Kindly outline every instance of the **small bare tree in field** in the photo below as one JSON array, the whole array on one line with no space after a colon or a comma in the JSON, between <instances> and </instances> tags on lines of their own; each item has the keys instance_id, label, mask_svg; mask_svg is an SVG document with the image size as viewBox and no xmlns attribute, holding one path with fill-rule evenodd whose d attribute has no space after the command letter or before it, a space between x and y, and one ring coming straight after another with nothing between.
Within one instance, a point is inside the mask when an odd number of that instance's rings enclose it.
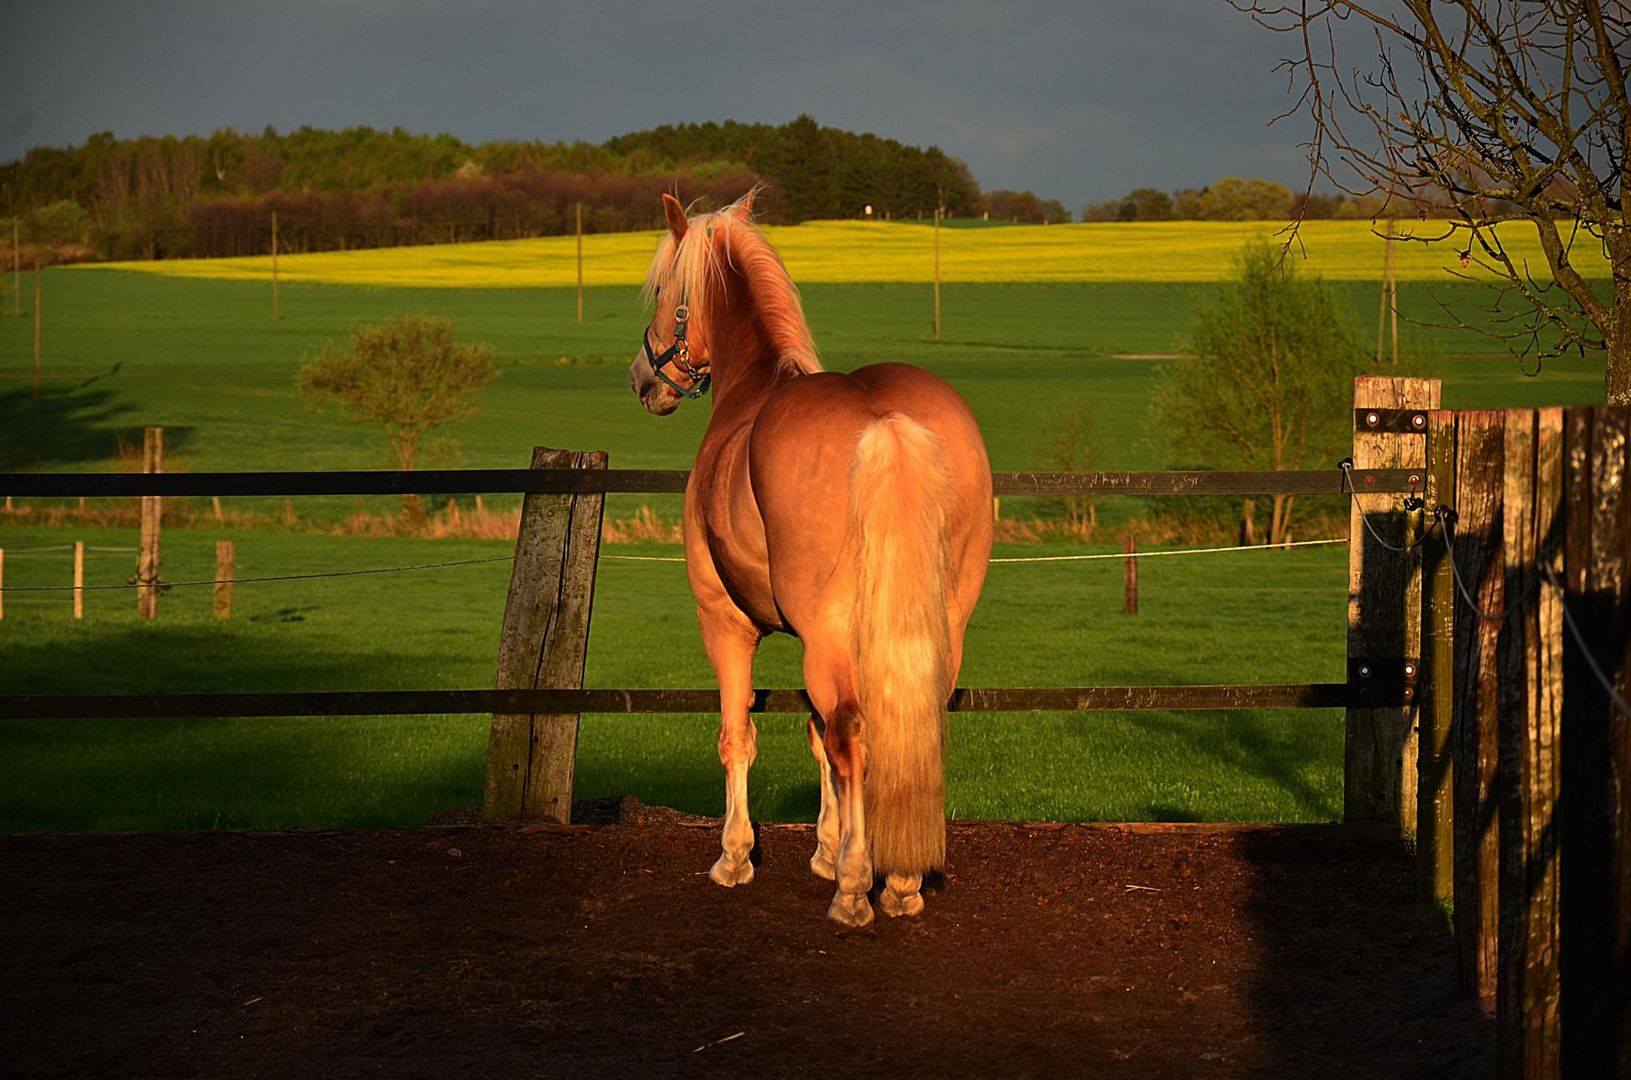
<instances>
[{"instance_id":1,"label":"small bare tree in field","mask_svg":"<svg viewBox=\"0 0 1631 1080\"><path fill-rule=\"evenodd\" d=\"M302 365L297 378L298 389L316 408L335 399L352 421L382 424L402 470L414 470L425 435L441 424L470 416L475 408L472 397L496 377L486 344L456 344L452 320L401 315L377 326L354 330L347 344L325 344L316 359ZM423 517L423 502L414 494L404 498L404 511L412 518Z\"/></svg>"},{"instance_id":2,"label":"small bare tree in field","mask_svg":"<svg viewBox=\"0 0 1631 1080\"><path fill-rule=\"evenodd\" d=\"M1497 274L1499 322L1483 331L1502 340L1514 355L1544 358L1568 351L1604 353L1608 403L1631 404L1631 223L1624 201L1631 179L1625 144L1631 129L1631 7L1618 0L1400 0L1374 4L1332 0L1230 0L1235 7L1288 39L1290 55L1282 64L1297 100L1285 116L1306 112L1314 125L1309 143L1310 187L1321 174L1354 196L1378 195L1413 217L1436 218L1403 238L1451 244L1464 268L1474 261ZM1547 265L1533 268L1512 256L1501 239L1509 227L1535 230ZM1369 68L1342 67L1338 52L1353 51L1345 24L1369 29L1376 45L1362 46ZM1608 296L1592 281L1605 271L1610 275Z\"/></svg>"}]
</instances>

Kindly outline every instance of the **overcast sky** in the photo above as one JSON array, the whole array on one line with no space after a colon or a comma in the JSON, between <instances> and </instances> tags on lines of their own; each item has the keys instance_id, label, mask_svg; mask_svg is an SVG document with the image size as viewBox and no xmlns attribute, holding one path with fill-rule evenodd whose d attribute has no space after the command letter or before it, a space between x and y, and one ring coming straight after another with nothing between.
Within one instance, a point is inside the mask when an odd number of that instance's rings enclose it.
<instances>
[{"instance_id":1,"label":"overcast sky","mask_svg":"<svg viewBox=\"0 0 1631 1080\"><path fill-rule=\"evenodd\" d=\"M0 31L0 161L12 161L36 145L70 146L103 129L121 136L358 125L449 133L472 143L492 139L591 140L668 123L728 119L781 123L805 111L824 124L938 147L967 162L983 188L1031 189L1072 209L1144 186L1170 189L1203 185L1224 175L1260 175L1300 186L1307 174L1297 143L1306 135L1306 120L1266 123L1287 104L1285 79L1272 70L1286 43L1218 0L976 0L940 4L917 0L709 0L669 4L638 0L570 4L533 0L4 0Z\"/></svg>"}]
</instances>

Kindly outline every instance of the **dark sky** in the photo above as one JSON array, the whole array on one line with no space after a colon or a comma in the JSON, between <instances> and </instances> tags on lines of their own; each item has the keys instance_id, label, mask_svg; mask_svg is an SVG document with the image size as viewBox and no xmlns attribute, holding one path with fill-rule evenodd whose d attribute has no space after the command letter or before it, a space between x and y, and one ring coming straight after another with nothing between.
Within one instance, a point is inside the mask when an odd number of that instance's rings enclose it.
<instances>
[{"instance_id":1,"label":"dark sky","mask_svg":"<svg viewBox=\"0 0 1631 1080\"><path fill-rule=\"evenodd\" d=\"M1300 185L1307 176L1299 149L1307 121L1266 122L1287 104L1284 78L1272 70L1287 43L1216 0L968 0L964 2L719 0L667 4L641 0L570 4L519 0L7 0L0 8L0 161L14 160L35 145L72 145L103 129L122 136L355 125L451 133L463 139L600 139L662 123L727 119L784 122L805 111L822 123L939 147L966 161L984 188L1029 188L1078 212L1084 203L1121 195L1136 186L1199 187L1223 175L1261 175Z\"/></svg>"}]
</instances>

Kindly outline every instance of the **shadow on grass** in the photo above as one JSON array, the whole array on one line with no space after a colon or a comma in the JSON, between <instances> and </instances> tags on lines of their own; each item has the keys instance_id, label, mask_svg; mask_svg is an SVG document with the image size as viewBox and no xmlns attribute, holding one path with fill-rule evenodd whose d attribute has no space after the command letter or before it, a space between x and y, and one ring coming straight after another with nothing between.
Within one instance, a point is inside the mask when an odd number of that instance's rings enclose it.
<instances>
[{"instance_id":1,"label":"shadow on grass","mask_svg":"<svg viewBox=\"0 0 1631 1080\"><path fill-rule=\"evenodd\" d=\"M479 801L489 724L486 716L211 719L0 721L0 830L82 830L316 827L423 824L436 809ZM254 634L209 626L106 627L78 639L7 643L9 686L22 693L161 693L389 689L395 675L408 682L415 671L434 670L434 656L390 654L388 665L375 651L335 649L333 641L252 641Z\"/></svg>"},{"instance_id":2,"label":"shadow on grass","mask_svg":"<svg viewBox=\"0 0 1631 1080\"><path fill-rule=\"evenodd\" d=\"M97 384L116 375L121 365L115 365L107 374L90 379L71 389L50 391L35 399L27 389L0 393L0 471L45 470L105 462L119 455L121 440L140 451L142 421L131 405L119 399L113 390ZM184 426L165 427L165 447L167 455L185 450L194 429Z\"/></svg>"},{"instance_id":3,"label":"shadow on grass","mask_svg":"<svg viewBox=\"0 0 1631 1080\"><path fill-rule=\"evenodd\" d=\"M1306 722L1312 714L1303 711L1294 718L1248 712L1207 713L1206 724L1162 714L1129 714L1130 721L1136 728L1163 739L1181 740L1194 757L1210 758L1224 770L1254 777L1289 795L1307 819L1336 820L1341 814L1341 790L1327 791L1308 780L1305 774L1311 747L1286 726ZM1155 821L1198 821L1194 812L1170 806L1152 806Z\"/></svg>"}]
</instances>

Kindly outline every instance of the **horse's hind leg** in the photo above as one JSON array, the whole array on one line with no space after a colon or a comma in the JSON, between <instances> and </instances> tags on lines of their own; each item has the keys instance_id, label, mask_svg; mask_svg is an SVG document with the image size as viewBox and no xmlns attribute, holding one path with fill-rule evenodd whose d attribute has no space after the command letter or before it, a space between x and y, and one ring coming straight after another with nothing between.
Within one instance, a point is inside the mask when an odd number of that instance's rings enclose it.
<instances>
[{"instance_id":1,"label":"horse's hind leg","mask_svg":"<svg viewBox=\"0 0 1631 1080\"><path fill-rule=\"evenodd\" d=\"M923 910L925 905L920 891L922 878L920 874L905 874L890 872L885 877L885 886L879 897L879 907L890 917L919 915Z\"/></svg>"},{"instance_id":2,"label":"horse's hind leg","mask_svg":"<svg viewBox=\"0 0 1631 1080\"><path fill-rule=\"evenodd\" d=\"M840 836L838 811L832 771L823 741L823 728L818 715L812 715L808 724L808 736L812 752L818 765L820 789L820 808L816 825L817 849L810 861L811 872L818 877L828 880L835 880L837 871L837 855Z\"/></svg>"},{"instance_id":3,"label":"horse's hind leg","mask_svg":"<svg viewBox=\"0 0 1631 1080\"><path fill-rule=\"evenodd\" d=\"M710 879L726 888L752 881L755 872L752 862L753 832L748 805L748 771L756 758L757 731L748 711L753 699L752 664L760 636L749 626L698 608L704 643L718 680L721 702L721 723L718 740L718 753L725 772L726 805L722 834L722 854L710 870Z\"/></svg>"},{"instance_id":4,"label":"horse's hind leg","mask_svg":"<svg viewBox=\"0 0 1631 1080\"><path fill-rule=\"evenodd\" d=\"M872 921L873 913L867 897L873 882L873 868L867 843L863 789L864 754L859 707L851 701L843 701L828 714L824 744L834 775L835 798L839 820L839 838L836 877L837 890L828 911L828 917L849 927L864 927Z\"/></svg>"}]
</instances>

